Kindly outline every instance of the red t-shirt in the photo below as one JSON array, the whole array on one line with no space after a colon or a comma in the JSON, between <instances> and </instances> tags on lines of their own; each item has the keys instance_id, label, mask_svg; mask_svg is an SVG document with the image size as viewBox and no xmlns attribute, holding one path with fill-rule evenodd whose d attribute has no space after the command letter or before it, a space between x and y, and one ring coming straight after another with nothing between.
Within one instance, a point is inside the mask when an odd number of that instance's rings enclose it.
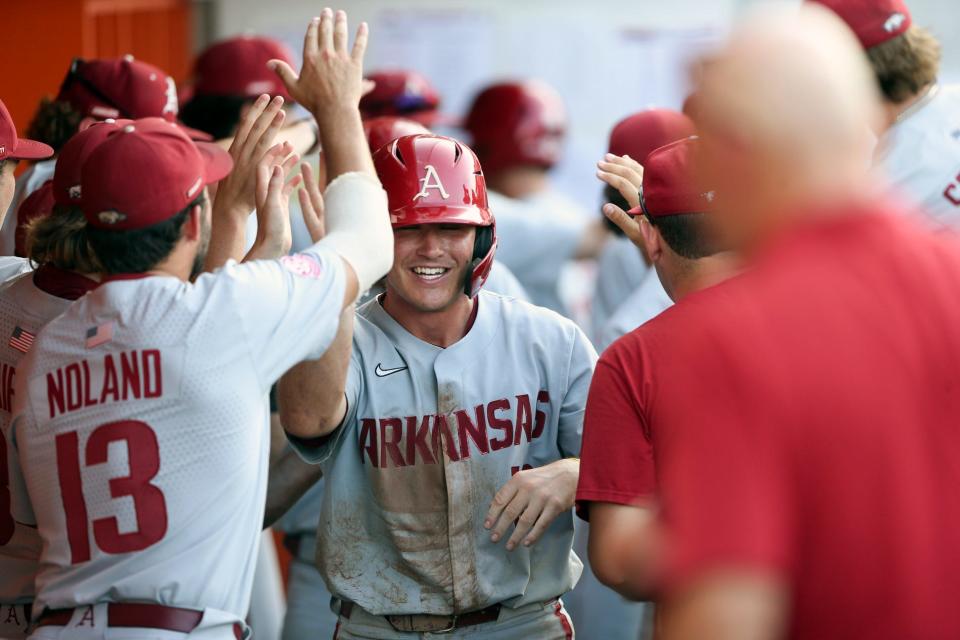
<instances>
[{"instance_id":1,"label":"red t-shirt","mask_svg":"<svg viewBox=\"0 0 960 640\"><path fill-rule=\"evenodd\" d=\"M717 567L748 567L778 575L791 590L789 638L817 640L960 639L960 244L954 236L934 235L896 212L883 215L853 211L812 222L781 239L748 273L686 299L674 315L669 358L660 358L650 376L658 381L655 405L659 488L670 543L665 588L669 593Z\"/></svg>"}]
</instances>

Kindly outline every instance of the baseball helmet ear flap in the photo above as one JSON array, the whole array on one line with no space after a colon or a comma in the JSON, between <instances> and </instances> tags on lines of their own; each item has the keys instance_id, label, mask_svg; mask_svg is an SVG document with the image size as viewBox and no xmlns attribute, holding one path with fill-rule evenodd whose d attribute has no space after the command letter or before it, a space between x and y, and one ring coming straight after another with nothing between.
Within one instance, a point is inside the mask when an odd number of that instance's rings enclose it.
<instances>
[{"instance_id":1,"label":"baseball helmet ear flap","mask_svg":"<svg viewBox=\"0 0 960 640\"><path fill-rule=\"evenodd\" d=\"M496 239L494 225L476 227L473 257L471 261L471 268L465 283L465 292L468 297L472 297L476 295L489 274L489 267L482 269L486 262L492 262Z\"/></svg>"}]
</instances>

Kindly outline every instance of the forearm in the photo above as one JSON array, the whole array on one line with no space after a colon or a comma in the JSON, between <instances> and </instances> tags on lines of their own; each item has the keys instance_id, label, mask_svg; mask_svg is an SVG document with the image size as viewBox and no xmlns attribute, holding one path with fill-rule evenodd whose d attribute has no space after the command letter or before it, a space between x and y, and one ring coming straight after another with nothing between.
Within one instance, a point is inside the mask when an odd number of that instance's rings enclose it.
<instances>
[{"instance_id":1,"label":"forearm","mask_svg":"<svg viewBox=\"0 0 960 640\"><path fill-rule=\"evenodd\" d=\"M317 147L319 142L317 126L312 119L305 119L292 123L279 131L277 138L279 142L288 142L293 148L294 153L302 157L308 154L317 151Z\"/></svg>"},{"instance_id":2,"label":"forearm","mask_svg":"<svg viewBox=\"0 0 960 640\"><path fill-rule=\"evenodd\" d=\"M653 600L662 548L653 510L647 508L603 503L590 503L590 525L588 541L588 551L592 569L599 581L627 599L639 601Z\"/></svg>"},{"instance_id":3,"label":"forearm","mask_svg":"<svg viewBox=\"0 0 960 640\"><path fill-rule=\"evenodd\" d=\"M376 177L369 149L367 144L359 111L356 107L339 106L330 108L323 114L316 114L327 170L328 180L332 181L341 174L351 172L361 172Z\"/></svg>"},{"instance_id":4,"label":"forearm","mask_svg":"<svg viewBox=\"0 0 960 640\"><path fill-rule=\"evenodd\" d=\"M270 527L278 520L314 485L322 478L321 466L306 463L291 449L287 446L270 466L263 528Z\"/></svg>"},{"instance_id":5,"label":"forearm","mask_svg":"<svg viewBox=\"0 0 960 640\"><path fill-rule=\"evenodd\" d=\"M241 261L244 257L244 252L246 241L246 227L251 211L241 211L235 208L231 210L225 207L218 209L215 204L212 216L210 242L203 269L208 272L213 271L223 266L230 260Z\"/></svg>"},{"instance_id":6,"label":"forearm","mask_svg":"<svg viewBox=\"0 0 960 640\"><path fill-rule=\"evenodd\" d=\"M278 397L281 423L286 432L300 438L316 438L329 434L339 426L346 412L344 394L352 347L354 309L351 304L342 313L336 336L327 350L320 359L301 362L286 373L281 379L278 386Z\"/></svg>"}]
</instances>

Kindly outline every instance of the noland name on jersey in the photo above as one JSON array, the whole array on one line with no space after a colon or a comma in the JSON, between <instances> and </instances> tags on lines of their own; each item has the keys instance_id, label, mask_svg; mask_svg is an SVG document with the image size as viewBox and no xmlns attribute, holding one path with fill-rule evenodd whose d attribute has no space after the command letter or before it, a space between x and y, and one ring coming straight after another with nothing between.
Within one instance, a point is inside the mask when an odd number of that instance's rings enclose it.
<instances>
[{"instance_id":1,"label":"noland name on jersey","mask_svg":"<svg viewBox=\"0 0 960 640\"><path fill-rule=\"evenodd\" d=\"M471 456L471 442L475 451L482 454L520 445L523 440L530 442L542 435L548 415L539 406L550 402L549 391L542 390L537 394L535 411L529 394L521 394L478 405L471 410L459 409L449 414L380 418L362 418L359 434L361 462L378 468L411 466L421 464L437 464L442 458L444 449L451 462L465 459Z\"/></svg>"},{"instance_id":2,"label":"noland name on jersey","mask_svg":"<svg viewBox=\"0 0 960 640\"><path fill-rule=\"evenodd\" d=\"M148 349L106 354L99 358L85 359L45 373L45 385L50 419L80 409L106 403L130 400L158 398L163 394L163 367L160 349Z\"/></svg>"}]
</instances>

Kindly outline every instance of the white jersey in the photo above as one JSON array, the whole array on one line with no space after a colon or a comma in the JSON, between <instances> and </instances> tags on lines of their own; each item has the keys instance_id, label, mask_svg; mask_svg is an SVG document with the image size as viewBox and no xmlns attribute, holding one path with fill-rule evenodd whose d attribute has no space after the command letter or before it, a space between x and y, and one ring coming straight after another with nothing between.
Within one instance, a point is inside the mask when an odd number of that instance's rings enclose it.
<instances>
[{"instance_id":1,"label":"white jersey","mask_svg":"<svg viewBox=\"0 0 960 640\"><path fill-rule=\"evenodd\" d=\"M376 299L357 311L353 353L346 389L348 410L342 426L318 447L293 442L306 460L322 464L325 484L315 560L332 594L354 602L372 614L450 614L480 609L498 602L513 607L550 600L571 589L583 566L572 550L573 513L560 514L534 546L507 552L503 542L494 545L482 523L495 493L518 471L579 455L584 407L597 353L573 322L545 309L481 290L475 321L464 338L444 350L417 339L390 317Z\"/></svg>"},{"instance_id":2,"label":"white jersey","mask_svg":"<svg viewBox=\"0 0 960 640\"><path fill-rule=\"evenodd\" d=\"M597 343L598 351L602 352L615 341L661 313L674 304L664 289L654 268L650 268L642 283L617 309L599 333Z\"/></svg>"},{"instance_id":3,"label":"white jersey","mask_svg":"<svg viewBox=\"0 0 960 640\"><path fill-rule=\"evenodd\" d=\"M570 315L561 300L558 284L563 267L575 256L588 222L575 205L564 197L549 191L524 200L512 199L488 190L489 207L496 220L498 240L497 259L509 268L525 288L533 303L553 310L564 315Z\"/></svg>"},{"instance_id":4,"label":"white jersey","mask_svg":"<svg viewBox=\"0 0 960 640\"><path fill-rule=\"evenodd\" d=\"M301 360L320 357L336 334L345 288L345 269L339 255L316 246L306 252L277 261L234 262L189 284L165 275L110 280L72 305L63 315L48 324L21 365L16 386L13 432L43 545L34 610L69 608L106 601L140 601L205 611L225 624L244 620L248 607L264 508L269 446L267 390L286 370Z\"/></svg>"},{"instance_id":5,"label":"white jersey","mask_svg":"<svg viewBox=\"0 0 960 640\"><path fill-rule=\"evenodd\" d=\"M904 112L899 121L883 135L877 151L877 163L894 186L922 208L937 224L960 228L960 85L936 85L929 95Z\"/></svg>"},{"instance_id":6,"label":"white jersey","mask_svg":"<svg viewBox=\"0 0 960 640\"><path fill-rule=\"evenodd\" d=\"M628 238L621 236L614 236L606 242L597 262L597 275L591 307L591 326L595 344L599 345L600 333L612 315L640 285L651 268L644 260L640 251Z\"/></svg>"},{"instance_id":7,"label":"white jersey","mask_svg":"<svg viewBox=\"0 0 960 640\"><path fill-rule=\"evenodd\" d=\"M18 459L11 447L7 446L15 381L18 365L42 327L66 309L72 300L50 294L34 285L33 273L26 273L8 280L0 286L0 335L3 339L0 349L0 497L4 488L8 490L11 500L5 504L0 500L0 577L0 604L32 603L41 544L38 531L25 523L32 523L32 513L24 507L29 504ZM91 289L97 283L83 278Z\"/></svg>"}]
</instances>

